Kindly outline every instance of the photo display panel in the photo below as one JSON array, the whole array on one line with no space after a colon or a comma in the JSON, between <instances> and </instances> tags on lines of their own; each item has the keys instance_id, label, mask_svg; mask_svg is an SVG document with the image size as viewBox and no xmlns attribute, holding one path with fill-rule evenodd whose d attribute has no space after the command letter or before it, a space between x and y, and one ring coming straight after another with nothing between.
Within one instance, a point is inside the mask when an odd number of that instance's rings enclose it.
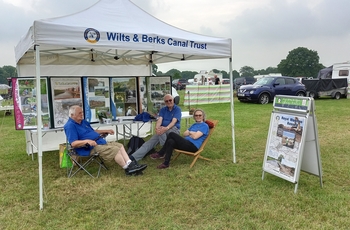
<instances>
[{"instance_id":1,"label":"photo display panel","mask_svg":"<svg viewBox=\"0 0 350 230\"><path fill-rule=\"evenodd\" d=\"M12 78L12 87L14 107L15 123L15 127L17 130L30 129L37 129L37 102L36 98L38 91L36 88L36 80L33 76L33 78ZM44 129L48 129L51 127L50 123L49 104L48 95L47 78L40 80L41 87L39 91L41 95L42 124Z\"/></svg>"},{"instance_id":2,"label":"photo display panel","mask_svg":"<svg viewBox=\"0 0 350 230\"><path fill-rule=\"evenodd\" d=\"M148 106L147 111L151 113L151 114L158 115L160 109L165 106L164 100L163 100L165 95L167 94L171 94L171 78L170 76L166 76L162 77L156 76L158 77L146 77L146 83L148 91L147 98L147 104Z\"/></svg>"},{"instance_id":3,"label":"photo display panel","mask_svg":"<svg viewBox=\"0 0 350 230\"><path fill-rule=\"evenodd\" d=\"M82 100L81 83L81 78L73 77L68 78L51 78L51 91L53 107L53 116L54 128L63 127L68 120L69 116L69 110L70 106L76 105L83 106Z\"/></svg>"},{"instance_id":4,"label":"photo display panel","mask_svg":"<svg viewBox=\"0 0 350 230\"><path fill-rule=\"evenodd\" d=\"M271 126L270 126L268 142L266 148L267 148L266 152L263 166L265 171L275 175L277 175L289 181L294 182L296 181L296 172L298 169L300 158L302 151L301 147L302 145L303 133L306 121L306 117L302 116L280 113L273 112L271 116Z\"/></svg>"},{"instance_id":5,"label":"photo display panel","mask_svg":"<svg viewBox=\"0 0 350 230\"><path fill-rule=\"evenodd\" d=\"M111 87L112 91L111 94L111 98L114 104L115 108L116 117L127 116L135 116L137 115L139 110L138 108L138 104L137 97L138 99L137 84L137 78L135 77L120 77L116 78L116 77L111 79Z\"/></svg>"},{"instance_id":6,"label":"photo display panel","mask_svg":"<svg viewBox=\"0 0 350 230\"><path fill-rule=\"evenodd\" d=\"M110 105L110 83L109 78L83 77L84 97L84 111L85 119L89 122L103 122L103 118L108 119L106 118L112 119L112 114Z\"/></svg>"}]
</instances>

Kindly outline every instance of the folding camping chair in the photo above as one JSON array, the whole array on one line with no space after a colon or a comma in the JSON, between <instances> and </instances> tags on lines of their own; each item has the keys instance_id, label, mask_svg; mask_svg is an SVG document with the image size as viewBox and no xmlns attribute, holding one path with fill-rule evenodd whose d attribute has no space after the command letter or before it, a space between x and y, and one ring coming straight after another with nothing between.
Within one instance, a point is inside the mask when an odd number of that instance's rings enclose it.
<instances>
[{"instance_id":1,"label":"folding camping chair","mask_svg":"<svg viewBox=\"0 0 350 230\"><path fill-rule=\"evenodd\" d=\"M98 152L96 152L89 156L81 156L77 154L74 148L72 148L70 144L67 144L67 152L69 156L73 163L72 167L68 170L68 177L70 178L72 177L81 170L86 172L89 176L94 177L89 171L88 169L87 169L89 165L95 162L99 167L96 177L99 177L101 169L102 168L108 170L108 169L104 162L102 158L100 157Z\"/></svg>"},{"instance_id":2,"label":"folding camping chair","mask_svg":"<svg viewBox=\"0 0 350 230\"><path fill-rule=\"evenodd\" d=\"M185 150L174 149L174 151L178 153L174 158L174 160L178 158L180 154L183 154L194 157L194 159L189 167L192 168L196 162L198 158L209 161L211 161L212 160L204 157L203 157L200 155L202 151L203 151L206 144L210 138L210 137L214 131L216 126L218 122L218 120L212 120L211 122L213 125L212 129L211 127L209 133L207 137L204 141L201 146L198 150L199 151L192 153L194 152L183 151Z\"/></svg>"}]
</instances>

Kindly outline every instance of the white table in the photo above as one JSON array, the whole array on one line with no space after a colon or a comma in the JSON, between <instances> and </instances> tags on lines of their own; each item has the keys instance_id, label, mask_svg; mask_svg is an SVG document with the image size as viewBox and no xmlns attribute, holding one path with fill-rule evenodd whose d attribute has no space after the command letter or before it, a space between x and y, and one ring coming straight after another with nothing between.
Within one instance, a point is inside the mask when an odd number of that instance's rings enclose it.
<instances>
[{"instance_id":1,"label":"white table","mask_svg":"<svg viewBox=\"0 0 350 230\"><path fill-rule=\"evenodd\" d=\"M12 106L0 106L0 111L5 111L4 116L9 115L11 115L11 111L15 108Z\"/></svg>"},{"instance_id":2,"label":"white table","mask_svg":"<svg viewBox=\"0 0 350 230\"><path fill-rule=\"evenodd\" d=\"M92 123L91 126L95 129L111 129L115 130L115 135L109 135L106 137L106 141L117 141L123 138L125 146L125 139L132 137L130 136L136 135L141 137L145 137L149 134L150 130L153 130L151 122L147 122L128 120L123 120L122 122L114 121L109 124ZM42 146L43 152L48 151L53 151L59 149L59 145L66 142L66 138L63 126L62 128L46 129L42 129ZM37 129L32 129L30 130L25 130L26 144L26 150L28 155L32 155L32 159L34 159L33 153L37 153Z\"/></svg>"},{"instance_id":3,"label":"white table","mask_svg":"<svg viewBox=\"0 0 350 230\"><path fill-rule=\"evenodd\" d=\"M189 112L182 112L182 114L181 119L185 119L186 121L186 127L190 126L189 125L189 119L193 117L193 115L190 115Z\"/></svg>"}]
</instances>

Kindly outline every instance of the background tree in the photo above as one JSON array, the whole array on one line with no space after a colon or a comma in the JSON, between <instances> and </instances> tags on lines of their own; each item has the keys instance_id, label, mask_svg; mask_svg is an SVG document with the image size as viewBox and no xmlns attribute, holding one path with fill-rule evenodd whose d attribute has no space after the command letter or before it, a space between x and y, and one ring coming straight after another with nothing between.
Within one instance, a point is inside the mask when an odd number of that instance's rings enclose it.
<instances>
[{"instance_id":1,"label":"background tree","mask_svg":"<svg viewBox=\"0 0 350 230\"><path fill-rule=\"evenodd\" d=\"M241 77L253 77L255 74L254 68L249 66L243 66L239 71Z\"/></svg>"},{"instance_id":2,"label":"background tree","mask_svg":"<svg viewBox=\"0 0 350 230\"><path fill-rule=\"evenodd\" d=\"M173 76L172 77L173 81L175 79L180 79L181 77L181 72L179 70L175 69L172 69L168 71L164 74L167 75Z\"/></svg>"},{"instance_id":3,"label":"background tree","mask_svg":"<svg viewBox=\"0 0 350 230\"><path fill-rule=\"evenodd\" d=\"M221 70L220 73L221 73L223 78L229 78L229 73L223 70Z\"/></svg>"},{"instance_id":4,"label":"background tree","mask_svg":"<svg viewBox=\"0 0 350 230\"><path fill-rule=\"evenodd\" d=\"M2 66L4 67L0 68L0 83L3 84L8 84L8 82L7 78L16 77L17 75L16 68L12 66Z\"/></svg>"},{"instance_id":5,"label":"background tree","mask_svg":"<svg viewBox=\"0 0 350 230\"><path fill-rule=\"evenodd\" d=\"M299 47L290 51L286 58L282 60L277 66L282 75L296 77L302 76L305 77L316 77L320 69L325 67L319 63L319 57L317 51L310 50L303 47Z\"/></svg>"},{"instance_id":6,"label":"background tree","mask_svg":"<svg viewBox=\"0 0 350 230\"><path fill-rule=\"evenodd\" d=\"M7 80L5 71L1 68L0 69L0 84L7 84Z\"/></svg>"},{"instance_id":7,"label":"background tree","mask_svg":"<svg viewBox=\"0 0 350 230\"><path fill-rule=\"evenodd\" d=\"M233 79L239 78L240 77L240 73L238 71L234 70L233 69L232 74Z\"/></svg>"},{"instance_id":8,"label":"background tree","mask_svg":"<svg viewBox=\"0 0 350 230\"><path fill-rule=\"evenodd\" d=\"M181 78L188 79L193 79L196 74L198 74L198 72L194 71L182 71L181 74Z\"/></svg>"},{"instance_id":9,"label":"background tree","mask_svg":"<svg viewBox=\"0 0 350 230\"><path fill-rule=\"evenodd\" d=\"M152 74L157 75L158 70L158 66L156 64L152 64Z\"/></svg>"},{"instance_id":10,"label":"background tree","mask_svg":"<svg viewBox=\"0 0 350 230\"><path fill-rule=\"evenodd\" d=\"M253 75L267 75L273 73L280 73L280 72L277 67L267 67L269 68L254 71L255 74Z\"/></svg>"}]
</instances>

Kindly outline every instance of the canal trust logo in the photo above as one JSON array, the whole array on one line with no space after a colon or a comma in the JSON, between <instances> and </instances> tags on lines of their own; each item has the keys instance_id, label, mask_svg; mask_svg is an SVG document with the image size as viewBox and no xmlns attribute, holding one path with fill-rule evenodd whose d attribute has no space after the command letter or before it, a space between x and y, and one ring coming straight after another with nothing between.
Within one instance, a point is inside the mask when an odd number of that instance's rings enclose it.
<instances>
[{"instance_id":1,"label":"canal trust logo","mask_svg":"<svg viewBox=\"0 0 350 230\"><path fill-rule=\"evenodd\" d=\"M84 32L84 38L87 42L92 43L97 43L100 39L100 32L97 30L93 28L87 28Z\"/></svg>"}]
</instances>

